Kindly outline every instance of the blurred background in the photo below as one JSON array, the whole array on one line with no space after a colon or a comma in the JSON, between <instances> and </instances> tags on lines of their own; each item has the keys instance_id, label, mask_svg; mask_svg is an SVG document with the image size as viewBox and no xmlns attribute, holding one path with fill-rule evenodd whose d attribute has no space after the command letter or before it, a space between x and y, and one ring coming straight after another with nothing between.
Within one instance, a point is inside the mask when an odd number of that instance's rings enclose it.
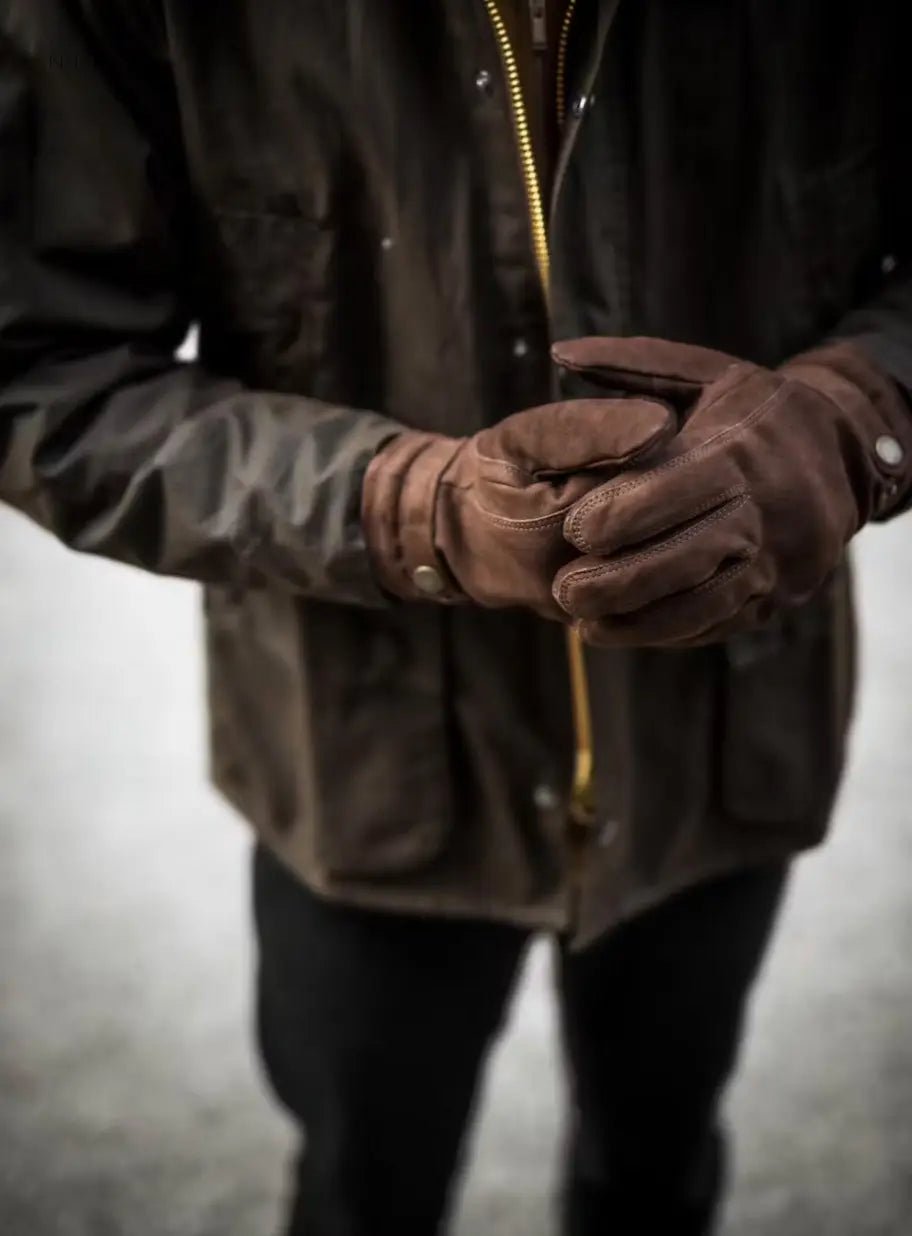
<instances>
[{"instance_id":1,"label":"blurred background","mask_svg":"<svg viewBox=\"0 0 912 1236\"><path fill-rule=\"evenodd\" d=\"M72 555L12 513L0 509L0 1227L1 1236L250 1236L275 1232L290 1141L288 1129L262 1089L251 1046L248 832L206 786L199 605L196 589ZM862 535L858 556L864 620L864 683L850 771L832 844L800 863L776 947L756 998L744 1067L729 1108L739 1132L736 1179L724 1236L906 1236L912 1226L912 515ZM493 1060L456 1223L458 1236L544 1236L553 1231L550 1210L561 1108L546 946L534 951L509 1032Z\"/></svg>"}]
</instances>

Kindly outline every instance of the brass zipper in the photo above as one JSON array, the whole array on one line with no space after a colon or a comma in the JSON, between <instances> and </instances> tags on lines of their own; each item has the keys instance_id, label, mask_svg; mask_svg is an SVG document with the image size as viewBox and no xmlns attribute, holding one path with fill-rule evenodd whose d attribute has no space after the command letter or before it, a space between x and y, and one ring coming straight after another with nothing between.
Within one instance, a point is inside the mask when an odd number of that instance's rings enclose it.
<instances>
[{"instance_id":1,"label":"brass zipper","mask_svg":"<svg viewBox=\"0 0 912 1236\"><path fill-rule=\"evenodd\" d=\"M519 69L507 29L496 0L483 0L500 50L509 93L513 120L528 203L533 246L546 304L550 311L550 256L546 222L530 127L525 106ZM583 643L577 632L567 628L567 651L571 690L575 746L575 759L570 801L571 817L576 824L591 825L594 817L594 766L591 709ZM565 117L566 56L576 0L570 0L561 29L557 65L558 117L562 127Z\"/></svg>"},{"instance_id":2,"label":"brass zipper","mask_svg":"<svg viewBox=\"0 0 912 1236\"><path fill-rule=\"evenodd\" d=\"M569 0L560 31L556 77L556 104L559 129L563 130L566 118L566 68L569 39L577 0Z\"/></svg>"},{"instance_id":3,"label":"brass zipper","mask_svg":"<svg viewBox=\"0 0 912 1236\"><path fill-rule=\"evenodd\" d=\"M528 203L534 251L546 302L549 298L550 278L550 257L541 190L537 173L531 131L525 106L519 69L507 29L496 0L483 0L495 34L502 60L510 97L512 114Z\"/></svg>"}]
</instances>

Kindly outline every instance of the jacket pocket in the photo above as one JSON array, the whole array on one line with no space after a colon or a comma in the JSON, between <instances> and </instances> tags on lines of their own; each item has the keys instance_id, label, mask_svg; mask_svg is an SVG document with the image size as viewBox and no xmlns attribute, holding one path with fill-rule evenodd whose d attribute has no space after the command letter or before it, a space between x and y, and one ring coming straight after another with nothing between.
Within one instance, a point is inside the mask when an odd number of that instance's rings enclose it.
<instances>
[{"instance_id":1,"label":"jacket pocket","mask_svg":"<svg viewBox=\"0 0 912 1236\"><path fill-rule=\"evenodd\" d=\"M855 661L855 632L848 570L844 567L816 600L761 630L730 640L724 647L721 792L725 813L745 823L777 827L810 845L821 836L840 781L854 697Z\"/></svg>"},{"instance_id":2,"label":"jacket pocket","mask_svg":"<svg viewBox=\"0 0 912 1236\"><path fill-rule=\"evenodd\" d=\"M208 588L205 594L209 713L212 771L216 784L226 796L262 832L282 835L296 826L300 812L299 772L306 739L302 717L297 608L293 596L277 590L261 589L238 595L221 588Z\"/></svg>"},{"instance_id":3,"label":"jacket pocket","mask_svg":"<svg viewBox=\"0 0 912 1236\"><path fill-rule=\"evenodd\" d=\"M397 877L426 867L440 854L451 832L452 802L442 650L442 613L420 607L396 608L381 612L311 603L305 607L306 647L314 788L313 848L316 864L336 879Z\"/></svg>"}]
</instances>

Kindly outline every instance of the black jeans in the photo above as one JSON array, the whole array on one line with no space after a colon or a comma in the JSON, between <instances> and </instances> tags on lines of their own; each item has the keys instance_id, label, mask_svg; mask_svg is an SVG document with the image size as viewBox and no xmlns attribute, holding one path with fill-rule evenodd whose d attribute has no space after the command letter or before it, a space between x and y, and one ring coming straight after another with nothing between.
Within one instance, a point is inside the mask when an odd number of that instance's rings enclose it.
<instances>
[{"instance_id":1,"label":"black jeans","mask_svg":"<svg viewBox=\"0 0 912 1236\"><path fill-rule=\"evenodd\" d=\"M483 1062L501 1026L529 934L503 925L382 914L331 905L307 891L262 848L255 860L255 908L260 950L259 1015L262 1054L273 1089L301 1126L303 1140L289 1231L292 1236L430 1236L441 1231ZM616 931L580 955L559 950L559 998L572 1100L562 1212L566 1236L702 1236L710 1231L724 1173L718 1105L736 1059L746 999L772 930L786 872L778 867L747 872L690 890Z\"/></svg>"}]
</instances>

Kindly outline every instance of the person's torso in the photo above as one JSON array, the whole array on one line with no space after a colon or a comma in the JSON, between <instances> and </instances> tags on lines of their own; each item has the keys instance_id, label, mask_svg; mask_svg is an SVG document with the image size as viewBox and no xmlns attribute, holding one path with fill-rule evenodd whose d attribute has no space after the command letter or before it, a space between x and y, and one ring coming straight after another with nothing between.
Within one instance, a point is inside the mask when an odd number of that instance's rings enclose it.
<instances>
[{"instance_id":1,"label":"person's torso","mask_svg":"<svg viewBox=\"0 0 912 1236\"><path fill-rule=\"evenodd\" d=\"M183 144L191 175L201 247L200 300L204 349L251 380L373 407L432 430L469 431L548 392L548 334L649 333L696 341L771 362L802 347L878 286L901 255L894 231L907 195L903 161L890 144L903 130L896 76L902 7L897 0L857 3L647 0L621 3L588 91L602 0L577 0L566 35L562 78L568 152L554 209L542 191L542 213L550 228L554 316L548 329L514 102L492 0L448 0L425 7L405 2L226 0L217 9L166 0ZM528 0L499 0L509 38L531 34ZM564 15L556 3L548 8L548 46L559 40ZM534 50L518 39L517 64L528 65Z\"/></svg>"},{"instance_id":2,"label":"person's torso","mask_svg":"<svg viewBox=\"0 0 912 1236\"><path fill-rule=\"evenodd\" d=\"M163 0L176 93L174 142L187 166L196 257L193 277L204 361L251 384L379 410L406 424L459 435L550 397L549 339L586 334L664 334L772 363L818 339L904 261L905 161L897 153L908 104L896 86L905 10L899 0L860 5L842 0L576 0L552 79L564 114L554 199L531 183L522 120L529 101L510 33L527 15L520 3L506 24L496 0L223 0L218 6ZM565 924L568 910L560 789L568 773L571 737L561 633L524 615L409 607L376 614L273 596L210 599L219 778L235 799L317 885L360 900ZM827 598L761 647L591 657L600 819L620 821L620 838L591 865L591 922L602 922L720 866L785 851L817 837L838 776L850 684L844 601ZM551 263L550 313L542 282L542 238Z\"/></svg>"}]
</instances>

